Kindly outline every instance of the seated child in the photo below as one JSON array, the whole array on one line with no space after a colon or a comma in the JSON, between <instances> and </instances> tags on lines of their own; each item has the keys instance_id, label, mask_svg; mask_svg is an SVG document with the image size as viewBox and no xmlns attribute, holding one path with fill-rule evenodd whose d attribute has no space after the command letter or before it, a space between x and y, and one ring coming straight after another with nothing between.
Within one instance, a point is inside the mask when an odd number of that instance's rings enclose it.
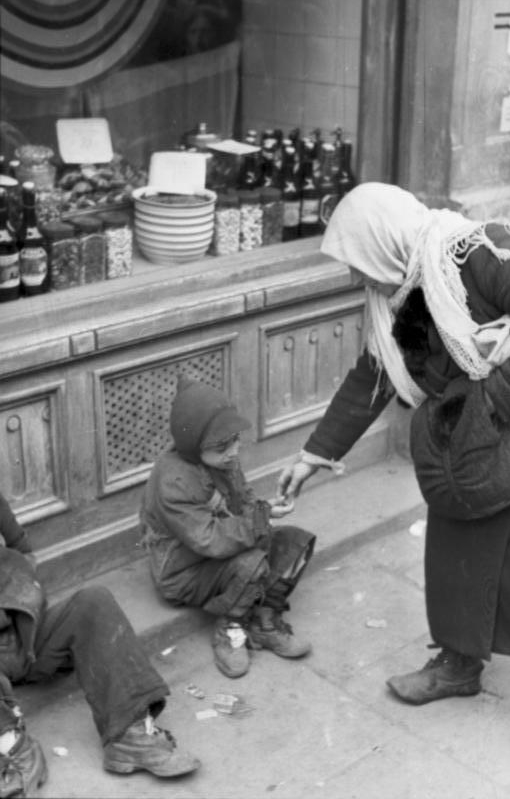
<instances>
[{"instance_id":1,"label":"seated child","mask_svg":"<svg viewBox=\"0 0 510 799\"><path fill-rule=\"evenodd\" d=\"M300 578L313 551L315 536L297 527L271 527L270 518L279 518L292 510L292 506L259 500L247 483L239 461L240 433L250 426L222 392L181 375L171 411L170 426L173 442L157 459L145 488L140 515L144 545L148 550L153 580L161 596L175 604L200 607L217 617L213 637L213 648L216 665L228 677L239 677L247 672L250 662L247 644L254 649L268 648L281 657L296 658L307 654L312 649L308 642L299 640L282 617L282 612L289 609L288 597Z\"/></svg>"}]
</instances>

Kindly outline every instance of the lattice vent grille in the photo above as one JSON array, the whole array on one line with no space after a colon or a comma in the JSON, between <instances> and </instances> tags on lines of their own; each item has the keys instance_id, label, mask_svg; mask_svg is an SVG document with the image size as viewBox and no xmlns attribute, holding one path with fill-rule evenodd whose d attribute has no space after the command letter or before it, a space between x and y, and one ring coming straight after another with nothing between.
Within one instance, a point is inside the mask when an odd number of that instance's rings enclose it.
<instances>
[{"instance_id":1,"label":"lattice vent grille","mask_svg":"<svg viewBox=\"0 0 510 799\"><path fill-rule=\"evenodd\" d=\"M223 348L202 353L189 358L169 361L112 377L103 378L103 390L106 437L106 463L107 477L118 475L145 464L151 464L170 441L169 422L171 403L175 394L178 376L181 372L223 391L225 381L225 352Z\"/></svg>"}]
</instances>

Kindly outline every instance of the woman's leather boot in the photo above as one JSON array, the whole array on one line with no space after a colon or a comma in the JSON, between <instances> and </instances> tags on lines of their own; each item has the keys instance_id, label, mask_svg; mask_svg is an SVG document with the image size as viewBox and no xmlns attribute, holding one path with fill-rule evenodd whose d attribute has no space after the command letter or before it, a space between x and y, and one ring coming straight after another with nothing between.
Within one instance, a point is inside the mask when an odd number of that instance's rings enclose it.
<instances>
[{"instance_id":1,"label":"woman's leather boot","mask_svg":"<svg viewBox=\"0 0 510 799\"><path fill-rule=\"evenodd\" d=\"M478 694L481 689L480 674L483 668L483 664L481 660L443 648L439 654L433 659L429 660L421 670L403 675L391 677L387 682L388 686L399 698L408 703L418 705L444 698L456 696L468 696Z\"/></svg>"}]
</instances>

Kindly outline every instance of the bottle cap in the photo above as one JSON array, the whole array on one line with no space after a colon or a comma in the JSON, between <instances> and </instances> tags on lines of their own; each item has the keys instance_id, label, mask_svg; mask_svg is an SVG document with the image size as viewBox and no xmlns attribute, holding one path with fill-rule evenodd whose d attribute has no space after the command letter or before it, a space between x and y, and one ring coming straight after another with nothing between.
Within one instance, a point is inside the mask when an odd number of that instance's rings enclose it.
<instances>
[{"instance_id":1,"label":"bottle cap","mask_svg":"<svg viewBox=\"0 0 510 799\"><path fill-rule=\"evenodd\" d=\"M66 239L74 237L74 229L73 225L59 220L55 220L47 223L41 227L41 231L44 237L50 240L54 241Z\"/></svg>"},{"instance_id":2,"label":"bottle cap","mask_svg":"<svg viewBox=\"0 0 510 799\"><path fill-rule=\"evenodd\" d=\"M239 206L240 201L238 193L235 191L226 191L218 194L216 204L217 207L229 207L233 208Z\"/></svg>"},{"instance_id":3,"label":"bottle cap","mask_svg":"<svg viewBox=\"0 0 510 799\"><path fill-rule=\"evenodd\" d=\"M81 233L88 234L102 231L103 227L103 222L100 218L90 215L80 217L73 217L68 220L74 227L76 233Z\"/></svg>"},{"instance_id":4,"label":"bottle cap","mask_svg":"<svg viewBox=\"0 0 510 799\"><path fill-rule=\"evenodd\" d=\"M239 194L239 200L241 204L255 204L260 203L261 199L261 194L259 190L253 190L248 189L244 190L240 190L238 194Z\"/></svg>"},{"instance_id":5,"label":"bottle cap","mask_svg":"<svg viewBox=\"0 0 510 799\"><path fill-rule=\"evenodd\" d=\"M276 202L282 199L282 194L281 190L275 187L266 187L261 190L260 194L262 203L267 203Z\"/></svg>"}]
</instances>

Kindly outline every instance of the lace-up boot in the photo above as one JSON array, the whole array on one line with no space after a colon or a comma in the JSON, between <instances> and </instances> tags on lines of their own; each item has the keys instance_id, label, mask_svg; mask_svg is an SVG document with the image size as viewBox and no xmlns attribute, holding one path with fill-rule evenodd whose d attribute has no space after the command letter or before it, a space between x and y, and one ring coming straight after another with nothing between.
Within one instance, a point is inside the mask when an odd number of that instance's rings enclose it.
<instances>
[{"instance_id":1,"label":"lace-up boot","mask_svg":"<svg viewBox=\"0 0 510 799\"><path fill-rule=\"evenodd\" d=\"M172 777L185 774L196 770L200 764L199 760L187 752L179 750L175 739L168 730L160 728L154 725L151 715L145 719L131 725L119 740L107 744L104 749L104 756L103 765L106 770L124 774L145 770L159 777Z\"/></svg>"},{"instance_id":2,"label":"lace-up boot","mask_svg":"<svg viewBox=\"0 0 510 799\"><path fill-rule=\"evenodd\" d=\"M290 658L299 658L311 652L311 644L305 640L301 640L294 635L291 625L283 621L281 613L271 608L263 606L255 609L249 629L249 640L253 648L258 649L262 648L270 650L281 657Z\"/></svg>"},{"instance_id":3,"label":"lace-up boot","mask_svg":"<svg viewBox=\"0 0 510 799\"><path fill-rule=\"evenodd\" d=\"M392 677L387 681L387 685L399 698L408 703L418 705L444 698L456 696L468 696L478 694L481 689L480 675L484 665L481 660L446 649L442 649L434 659L429 660L422 669L408 674Z\"/></svg>"},{"instance_id":4,"label":"lace-up boot","mask_svg":"<svg viewBox=\"0 0 510 799\"><path fill-rule=\"evenodd\" d=\"M22 729L16 742L7 754L0 754L0 798L14 797L27 798L37 796L37 789L47 780L47 768L45 758L39 742L33 739Z\"/></svg>"},{"instance_id":5,"label":"lace-up boot","mask_svg":"<svg viewBox=\"0 0 510 799\"><path fill-rule=\"evenodd\" d=\"M248 671L250 664L249 654L246 646L247 636L241 623L222 617L217 620L214 631L212 644L215 662L220 671L230 678L236 678L244 675Z\"/></svg>"}]
</instances>

